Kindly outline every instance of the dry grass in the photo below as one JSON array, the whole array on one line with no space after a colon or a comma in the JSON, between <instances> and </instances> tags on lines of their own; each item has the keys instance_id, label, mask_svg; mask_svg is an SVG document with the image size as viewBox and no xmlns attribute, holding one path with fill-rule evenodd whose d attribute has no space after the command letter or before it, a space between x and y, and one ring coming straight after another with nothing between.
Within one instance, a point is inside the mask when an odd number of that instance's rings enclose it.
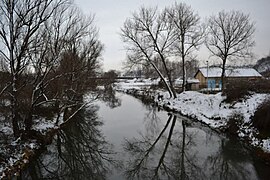
<instances>
[{"instance_id":1,"label":"dry grass","mask_svg":"<svg viewBox=\"0 0 270 180\"><path fill-rule=\"evenodd\" d=\"M270 80L264 79L261 79L257 80L230 80L227 84L226 82L226 87L223 93L227 96L226 101L226 102L230 103L236 101L238 101L253 93L270 93Z\"/></svg>"},{"instance_id":2,"label":"dry grass","mask_svg":"<svg viewBox=\"0 0 270 180\"><path fill-rule=\"evenodd\" d=\"M266 99L258 108L254 114L254 116L252 118L252 122L254 127L256 127L259 131L261 135L261 136L266 137L270 137L270 99Z\"/></svg>"}]
</instances>

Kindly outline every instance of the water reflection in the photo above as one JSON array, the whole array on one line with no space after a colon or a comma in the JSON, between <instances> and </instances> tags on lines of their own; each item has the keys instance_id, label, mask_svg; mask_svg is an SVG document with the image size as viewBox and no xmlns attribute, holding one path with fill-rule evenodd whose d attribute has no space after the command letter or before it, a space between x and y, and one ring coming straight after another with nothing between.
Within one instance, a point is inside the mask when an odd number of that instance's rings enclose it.
<instances>
[{"instance_id":1,"label":"water reflection","mask_svg":"<svg viewBox=\"0 0 270 180\"><path fill-rule=\"evenodd\" d=\"M227 139L221 138L212 132L208 133L209 130L205 130L197 127L195 123L192 123L187 119L171 114L169 114L166 122L161 128L160 126L158 117L153 109L150 109L149 113L146 115L149 122L145 129L145 132L141 132L139 138L126 139L124 145L124 149L129 155L129 160L127 164L125 172L127 179L211 179L215 180L220 179L258 179L248 153L237 143Z\"/></svg>"},{"instance_id":2,"label":"water reflection","mask_svg":"<svg viewBox=\"0 0 270 180\"><path fill-rule=\"evenodd\" d=\"M106 142L100 130L101 122L97 117L97 113L98 108L93 106L93 107L87 109L80 112L71 123L58 133L54 143L50 145L47 151L34 163L33 162L25 175L25 179L96 179L94 180L105 179L111 165L117 165L116 161L113 160L112 146Z\"/></svg>"},{"instance_id":3,"label":"water reflection","mask_svg":"<svg viewBox=\"0 0 270 180\"><path fill-rule=\"evenodd\" d=\"M158 112L156 108L150 105L145 105L129 96L121 94L122 104L121 108L114 108L121 105L119 97L114 95L102 99L99 103L101 110L94 106L82 110L69 125L64 128L56 137L53 144L49 146L46 152L35 162L31 164L29 169L24 175L25 179L92 179L96 180L103 179L178 179L211 179L215 180L238 179L258 179L257 174L249 153L238 141L221 137L207 127L186 118L164 112ZM112 99L117 103L112 103L109 108L101 104L105 99ZM119 160L123 161L124 166L120 166ZM106 141L110 141L116 147L114 147ZM103 124L100 119L105 123Z\"/></svg>"},{"instance_id":4,"label":"water reflection","mask_svg":"<svg viewBox=\"0 0 270 180\"><path fill-rule=\"evenodd\" d=\"M111 108L115 108L121 106L121 99L116 96L116 91L113 89L112 84L109 84L104 86L104 90L100 91L99 93L101 94L101 98L100 98L104 103L105 101L106 105L110 107Z\"/></svg>"}]
</instances>

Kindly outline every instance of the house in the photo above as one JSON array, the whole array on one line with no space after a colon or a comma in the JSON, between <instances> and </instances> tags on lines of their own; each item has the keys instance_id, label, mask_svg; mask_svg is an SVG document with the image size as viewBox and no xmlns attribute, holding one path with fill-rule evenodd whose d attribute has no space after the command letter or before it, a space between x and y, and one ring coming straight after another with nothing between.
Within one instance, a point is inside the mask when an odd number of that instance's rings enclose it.
<instances>
[{"instance_id":1,"label":"house","mask_svg":"<svg viewBox=\"0 0 270 180\"><path fill-rule=\"evenodd\" d=\"M209 88L212 90L218 89L219 91L221 88L221 78L222 68L218 67L212 67L206 68L200 68L196 73L194 77L200 81L199 85L200 89L205 88ZM262 78L262 75L253 68L227 68L225 71L225 73L226 81L235 80L250 80L255 79Z\"/></svg>"}]
</instances>

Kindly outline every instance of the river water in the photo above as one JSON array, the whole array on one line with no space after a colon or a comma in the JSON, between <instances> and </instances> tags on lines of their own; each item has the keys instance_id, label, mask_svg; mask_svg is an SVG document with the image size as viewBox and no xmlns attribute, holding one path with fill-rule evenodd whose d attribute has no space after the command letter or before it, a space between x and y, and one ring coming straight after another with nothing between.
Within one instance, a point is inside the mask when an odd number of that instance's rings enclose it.
<instances>
[{"instance_id":1,"label":"river water","mask_svg":"<svg viewBox=\"0 0 270 180\"><path fill-rule=\"evenodd\" d=\"M54 141L40 157L36 162L31 163L27 171L24 172L23 179L78 179L82 180L87 179L105 179L114 180L137 179L209 179L215 180L222 179L266 179L270 176L268 167L259 162L255 162L251 155L250 151L243 146L238 140L220 135L202 124L176 114L170 114L165 111L161 111L149 104L144 104L139 100L131 96L118 92L112 101L99 101L82 111L76 118L71 125L63 130L55 137Z\"/></svg>"}]
</instances>

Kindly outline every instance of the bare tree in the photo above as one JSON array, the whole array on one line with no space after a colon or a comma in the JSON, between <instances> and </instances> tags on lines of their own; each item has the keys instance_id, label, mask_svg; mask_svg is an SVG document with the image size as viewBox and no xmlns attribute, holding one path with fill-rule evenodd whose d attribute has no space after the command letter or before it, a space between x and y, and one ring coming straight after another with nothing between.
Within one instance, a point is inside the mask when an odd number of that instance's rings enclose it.
<instances>
[{"instance_id":1,"label":"bare tree","mask_svg":"<svg viewBox=\"0 0 270 180\"><path fill-rule=\"evenodd\" d=\"M81 95L87 88L88 77L96 75L103 46L98 39L98 32L94 24L94 16L85 17L69 0L51 0L15 1L1 0L0 11L0 34L1 46L0 53L4 60L9 66L8 70L11 77L11 83L12 89L5 88L0 92L5 91L10 95L11 102L13 130L16 137L19 135L19 121L24 121L25 131L31 130L32 124L32 116L36 109L47 103L51 103L62 104L60 111L63 112L67 107L79 109L84 106L81 101ZM64 70L63 64L70 65ZM69 82L64 79L71 78Z\"/></svg>"},{"instance_id":2,"label":"bare tree","mask_svg":"<svg viewBox=\"0 0 270 180\"><path fill-rule=\"evenodd\" d=\"M155 140L152 142L151 141L148 137L143 137L144 140L138 140L134 138L133 140L126 140L125 145L125 147L124 147L127 152L131 152L133 155L134 161L130 161L128 165L128 170L127 168L126 174L129 179L135 179L135 177L139 177L144 173L148 175L144 177L150 176L147 178L150 179L159 179L160 171L161 168L164 172L163 175L169 179L170 175L169 173L169 169L164 162L165 162L165 157L169 147L171 144L172 137L177 117L173 115L170 115L165 125L157 136ZM158 162L156 166L149 168L151 167L146 167L150 158L152 152L155 148L161 139L165 137L165 130L169 129L169 133L164 145L164 147L160 152L160 157L158 158ZM147 173L143 172L145 171L149 171ZM171 124L170 128L168 128L169 126ZM146 142L143 141L145 140Z\"/></svg>"},{"instance_id":3,"label":"bare tree","mask_svg":"<svg viewBox=\"0 0 270 180\"><path fill-rule=\"evenodd\" d=\"M176 97L176 95L171 77L170 70L167 66L166 60L167 60L169 56L168 54L170 45L172 44L173 36L173 29L171 24L167 22L166 16L164 12L158 14L157 8L149 8L141 7L138 13L133 13L133 16L125 21L123 28L121 30L121 35L125 43L127 43L127 49L128 53L132 54L133 62L136 62L145 61L151 65L159 75L159 76L165 84L168 91L171 97ZM154 62L154 59L158 59L162 64L166 74L162 74L160 70ZM167 77L169 81L169 85L164 78Z\"/></svg>"},{"instance_id":4,"label":"bare tree","mask_svg":"<svg viewBox=\"0 0 270 180\"><path fill-rule=\"evenodd\" d=\"M194 50L198 50L199 47L203 42L204 29L200 25L200 18L198 14L194 13L193 9L189 6L184 3L175 3L175 5L171 7L166 9L166 12L168 16L169 21L170 20L174 27L174 31L175 39L173 46L173 50L176 54L177 55L181 57L182 61L182 77L183 81L182 86L182 91L185 91L186 79L186 69L185 65L187 60L187 57L191 55L191 54Z\"/></svg>"},{"instance_id":5,"label":"bare tree","mask_svg":"<svg viewBox=\"0 0 270 180\"><path fill-rule=\"evenodd\" d=\"M13 128L15 136L18 136L19 132L18 119L19 119L18 108L18 92L20 88L19 79L20 75L25 71L26 67L29 63L29 59L26 54L27 51L32 48L30 45L35 38L35 34L44 23L46 21L50 18L53 12L62 4L68 2L65 0L32 0L34 1L22 0L23 1L15 0L12 1L8 0L1 0L0 11L0 33L1 43L4 48L0 50L1 55L5 58L5 60L9 65L9 70L11 74L12 79L11 83L12 89L10 93L11 97L12 119Z\"/></svg>"},{"instance_id":6,"label":"bare tree","mask_svg":"<svg viewBox=\"0 0 270 180\"><path fill-rule=\"evenodd\" d=\"M225 71L225 67L228 60L232 60L234 58L245 58L251 56L251 49L255 43L253 40L253 35L255 31L255 26L253 22L250 22L250 16L238 11L232 11L228 12L222 11L215 16L210 17L208 23L208 35L206 41L206 45L209 50L214 56L219 57L222 61L222 72L221 76L222 86L222 90L224 90Z\"/></svg>"},{"instance_id":7,"label":"bare tree","mask_svg":"<svg viewBox=\"0 0 270 180\"><path fill-rule=\"evenodd\" d=\"M93 83L89 81L88 77L94 77L99 66L99 58L103 49L103 46L98 39L98 32L94 24L94 16L86 17L75 7L67 5L60 8L55 12L50 20L46 22L45 28L39 34L41 37L43 45L37 47L35 51L29 53L29 55L32 59L31 64L34 68L34 79L30 83L32 88L31 93L30 107L28 111L29 113L25 120L26 130L30 130L32 125L32 117L34 109L39 107L47 103L53 103L61 105L58 113L64 113L67 120L67 109L72 108L79 109L85 105L81 100L82 95Z\"/></svg>"}]
</instances>

